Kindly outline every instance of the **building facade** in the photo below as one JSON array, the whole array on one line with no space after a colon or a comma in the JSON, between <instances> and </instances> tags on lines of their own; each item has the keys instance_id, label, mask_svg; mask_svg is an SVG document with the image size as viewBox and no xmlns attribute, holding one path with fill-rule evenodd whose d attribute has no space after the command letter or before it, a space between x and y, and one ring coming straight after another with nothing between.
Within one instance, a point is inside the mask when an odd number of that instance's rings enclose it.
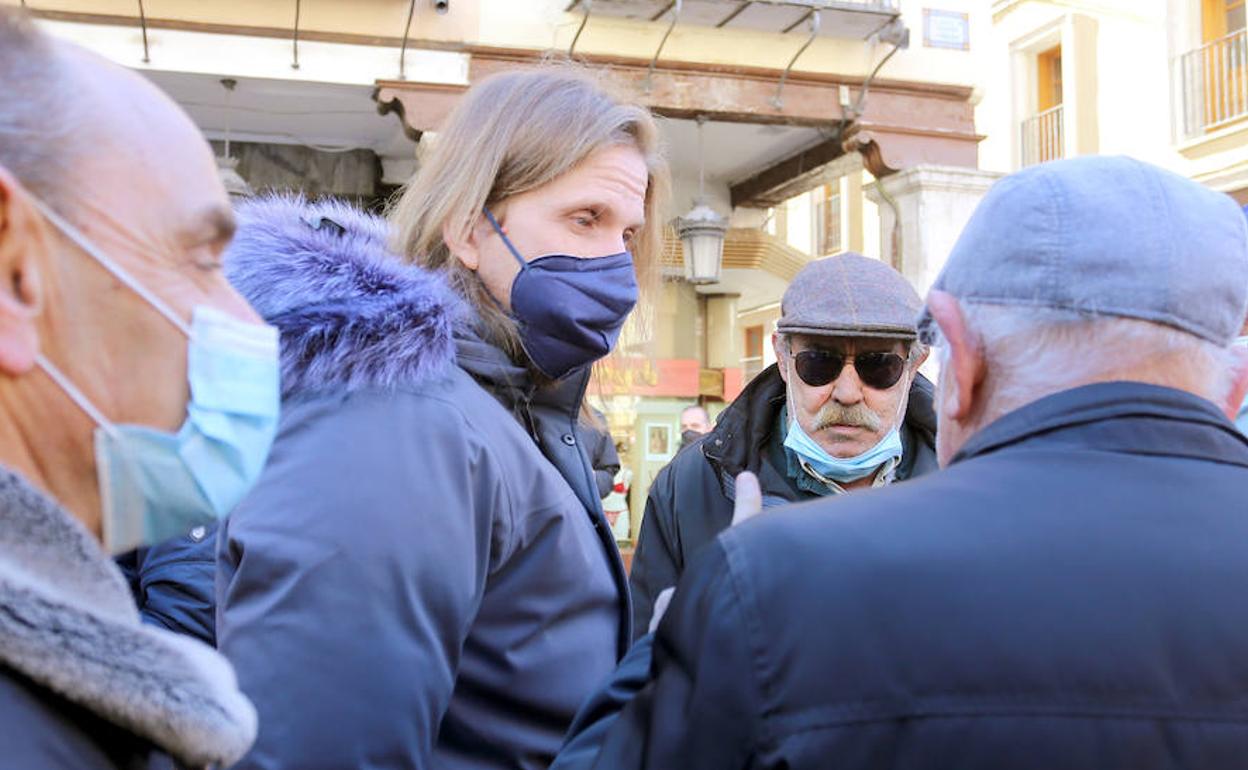
<instances>
[{"instance_id":1,"label":"building facade","mask_svg":"<svg viewBox=\"0 0 1248 770\"><path fill-rule=\"evenodd\" d=\"M713 283L687 282L681 243L674 229L667 241L663 289L651 301L651 316L598 371L589 400L603 410L632 476L633 534L650 480L678 448L678 411L699 402L714 414L774 358L770 338L786 284L809 259L853 249L891 261L922 288L939 265L947 234L932 235L926 221L951 231L986 184L980 171L976 105L994 20L985 3L974 0L287 0L270 2L161 0L1 0L0 4L25 5L46 29L144 73L183 106L215 145L224 173L236 184L346 197L378 209L418 168L421 144L436 140L437 128L467 87L494 72L541 65L550 58L572 58L598 69L606 80L647 104L659 118L674 175L673 223L700 199L726 220L722 268Z\"/></svg>"}]
</instances>

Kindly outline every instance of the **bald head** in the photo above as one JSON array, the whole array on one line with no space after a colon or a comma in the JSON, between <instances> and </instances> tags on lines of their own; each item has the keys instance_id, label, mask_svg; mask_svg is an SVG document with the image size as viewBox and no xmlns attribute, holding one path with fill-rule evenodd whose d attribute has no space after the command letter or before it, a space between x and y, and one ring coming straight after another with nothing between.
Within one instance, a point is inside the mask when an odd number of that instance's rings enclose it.
<instances>
[{"instance_id":1,"label":"bald head","mask_svg":"<svg viewBox=\"0 0 1248 770\"><path fill-rule=\"evenodd\" d=\"M191 192L201 198L191 208L228 210L228 199L216 184L215 163L209 145L183 111L146 78L75 45L55 40L37 30L24 12L0 8L0 81L6 84L0 91L0 163L29 191L75 220L77 208L106 205L118 220L135 211L120 211L118 207L150 209L151 196L179 195L189 176L215 183ZM144 186L130 195L117 195L119 184Z\"/></svg>"},{"instance_id":2,"label":"bald head","mask_svg":"<svg viewBox=\"0 0 1248 770\"><path fill-rule=\"evenodd\" d=\"M66 97L73 91L73 83L58 53L58 46L36 30L24 12L0 8L0 81L6 85L0 91L0 166L6 167L33 193L57 206L66 171L72 166L86 142L75 140L73 130L79 110L76 99Z\"/></svg>"}]
</instances>

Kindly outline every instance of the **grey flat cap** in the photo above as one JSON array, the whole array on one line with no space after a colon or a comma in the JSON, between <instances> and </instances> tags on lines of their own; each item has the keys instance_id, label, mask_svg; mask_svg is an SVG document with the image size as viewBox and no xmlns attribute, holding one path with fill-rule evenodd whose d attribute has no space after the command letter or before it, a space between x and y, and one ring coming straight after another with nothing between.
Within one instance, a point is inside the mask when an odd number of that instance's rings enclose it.
<instances>
[{"instance_id":1,"label":"grey flat cap","mask_svg":"<svg viewBox=\"0 0 1248 770\"><path fill-rule=\"evenodd\" d=\"M923 305L914 289L901 274L881 261L852 252L810 262L795 277L783 295L782 314L776 329L782 333L912 339L916 337L915 317Z\"/></svg>"},{"instance_id":2,"label":"grey flat cap","mask_svg":"<svg viewBox=\"0 0 1248 770\"><path fill-rule=\"evenodd\" d=\"M1222 346L1237 336L1248 311L1248 223L1232 198L1152 165L1124 157L1086 157L1043 164L1006 177L993 186L973 214L933 287L950 293L963 302L1069 310L1095 315L1138 319L1167 325ZM920 332L927 338L934 324L926 309L919 319Z\"/></svg>"}]
</instances>

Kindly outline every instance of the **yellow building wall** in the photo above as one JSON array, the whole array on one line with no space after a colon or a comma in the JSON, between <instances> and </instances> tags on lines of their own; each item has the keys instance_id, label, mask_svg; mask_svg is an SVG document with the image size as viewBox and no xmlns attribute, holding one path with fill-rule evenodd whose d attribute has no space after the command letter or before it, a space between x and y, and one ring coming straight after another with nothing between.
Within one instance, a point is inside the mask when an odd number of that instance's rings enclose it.
<instances>
[{"instance_id":1,"label":"yellow building wall","mask_svg":"<svg viewBox=\"0 0 1248 770\"><path fill-rule=\"evenodd\" d=\"M1183 55L1202 46L1202 0L997 0L992 5L992 30L982 53L989 65L984 67L976 113L977 129L987 137L980 145L980 168L1008 172L1020 167L1019 122L1035 113L1034 53L1058 42L1063 46L1063 81L1067 156L1089 153L1126 154L1172 169L1216 189L1234 193L1248 189L1248 121L1232 123L1193 137L1184 136L1181 118L1183 106L1179 65Z\"/></svg>"},{"instance_id":2,"label":"yellow building wall","mask_svg":"<svg viewBox=\"0 0 1248 770\"><path fill-rule=\"evenodd\" d=\"M977 129L987 136L980 146L980 168L1005 172L1021 167L1020 123L1037 112L1036 54L1059 43L1062 47L1062 68L1065 146L1065 157L1086 154L1126 154L1180 171L1185 166L1172 141L1167 9L1167 0L998 0L992 4L992 29L982 54L988 63L983 70L976 115Z\"/></svg>"},{"instance_id":3,"label":"yellow building wall","mask_svg":"<svg viewBox=\"0 0 1248 770\"><path fill-rule=\"evenodd\" d=\"M426 2L419 2L411 26L411 38L419 44L475 45L508 48L567 50L581 21L580 12L565 13L566 0L453 0L446 15L436 15ZM722 29L678 23L664 47L662 60L720 65L784 69L805 39L805 26L785 35L742 29ZM302 0L299 28L304 32L379 38L401 38L409 7L407 0ZM149 19L199 25L222 25L279 31L293 28L295 3L245 0L150 0L144 5ZM880 77L972 86L979 76L974 57L962 52L923 46L922 19L927 0L901 0L900 9L912 32L912 45L891 60ZM652 58L668 25L592 15L576 46L579 53L642 59ZM892 46L822 36L802 54L795 70L864 77ZM137 18L136 4L130 0L40 0L40 11ZM991 27L984 0L941 0L940 9L969 14L973 47ZM835 27L834 14L825 11L824 29ZM0 0L0 5L19 5L21 0Z\"/></svg>"}]
</instances>

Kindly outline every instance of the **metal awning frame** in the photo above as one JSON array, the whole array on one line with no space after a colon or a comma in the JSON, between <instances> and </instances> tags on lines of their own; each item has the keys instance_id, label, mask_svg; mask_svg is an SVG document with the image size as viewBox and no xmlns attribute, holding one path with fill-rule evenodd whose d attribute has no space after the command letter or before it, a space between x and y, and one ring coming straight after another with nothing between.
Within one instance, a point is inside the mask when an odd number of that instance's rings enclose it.
<instances>
[{"instance_id":1,"label":"metal awning frame","mask_svg":"<svg viewBox=\"0 0 1248 770\"><path fill-rule=\"evenodd\" d=\"M881 17L881 22L868 36L893 44L894 48L885 61L898 49L908 47L909 31L901 21L900 12L891 0L880 0L876 2L854 2L830 0L741 0L713 25L717 28L725 28L749 9L756 6L768 6L806 9L806 13L783 29L779 34L789 34L804 23L809 25L809 34L790 60L780 76L772 103L777 110L783 109L783 94L789 76L797 62L823 30L822 11L848 11L874 14ZM670 15L670 21L651 60L643 85L644 92L650 93L653 85L653 76L662 53L684 10L684 0L637 0L636 4L624 0L601 0L598 11L604 15L621 17L620 10L635 5L653 5L652 13L641 17L650 22L657 22ZM593 13L595 0L572 0L565 9L568 13L581 8L582 17L568 50L569 57L574 56L577 44ZM606 12L602 11L604 5L609 6ZM635 16L624 14L628 19Z\"/></svg>"}]
</instances>

